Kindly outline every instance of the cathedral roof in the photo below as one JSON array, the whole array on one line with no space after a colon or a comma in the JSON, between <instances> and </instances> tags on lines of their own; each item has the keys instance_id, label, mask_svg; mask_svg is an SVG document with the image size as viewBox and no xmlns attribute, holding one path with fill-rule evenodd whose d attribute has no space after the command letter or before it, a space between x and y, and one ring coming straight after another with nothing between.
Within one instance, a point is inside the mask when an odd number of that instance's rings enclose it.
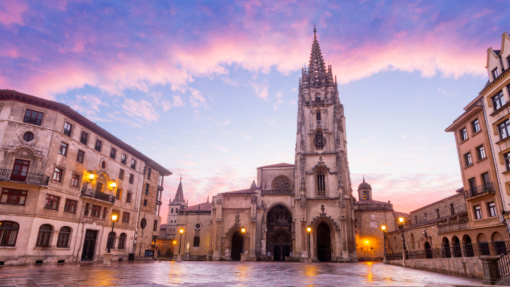
<instances>
[{"instance_id":1,"label":"cathedral roof","mask_svg":"<svg viewBox=\"0 0 510 287\"><path fill-rule=\"evenodd\" d=\"M173 201L172 202L172 203L176 203L180 202L184 203L185 202L183 194L182 181L182 177L181 177L179 185Z\"/></svg>"},{"instance_id":2,"label":"cathedral roof","mask_svg":"<svg viewBox=\"0 0 510 287\"><path fill-rule=\"evenodd\" d=\"M238 190L234 191L224 192L221 194L256 194L256 189L254 189L251 188L249 189Z\"/></svg>"},{"instance_id":3,"label":"cathedral roof","mask_svg":"<svg viewBox=\"0 0 510 287\"><path fill-rule=\"evenodd\" d=\"M188 207L184 210L189 211L211 211L212 207L212 204L209 202L205 202L203 203L202 203Z\"/></svg>"},{"instance_id":4,"label":"cathedral roof","mask_svg":"<svg viewBox=\"0 0 510 287\"><path fill-rule=\"evenodd\" d=\"M365 182L364 176L363 178L363 182L359 185L358 190L365 189L371 189L371 185Z\"/></svg>"},{"instance_id":5,"label":"cathedral roof","mask_svg":"<svg viewBox=\"0 0 510 287\"><path fill-rule=\"evenodd\" d=\"M275 164L264 166L258 167L261 168L265 168L274 167L272 168L281 167L294 167L294 165L293 164L283 163L277 163L279 164Z\"/></svg>"},{"instance_id":6,"label":"cathedral roof","mask_svg":"<svg viewBox=\"0 0 510 287\"><path fill-rule=\"evenodd\" d=\"M392 204L388 202L384 202L373 200L359 200L361 201L356 201L355 204L361 205L378 204Z\"/></svg>"}]
</instances>

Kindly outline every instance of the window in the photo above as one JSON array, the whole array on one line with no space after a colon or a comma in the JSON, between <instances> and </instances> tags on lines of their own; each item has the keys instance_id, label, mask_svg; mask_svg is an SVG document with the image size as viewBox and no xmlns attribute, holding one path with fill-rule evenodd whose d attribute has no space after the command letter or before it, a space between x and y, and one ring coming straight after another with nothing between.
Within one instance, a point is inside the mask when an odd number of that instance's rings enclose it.
<instances>
[{"instance_id":1,"label":"window","mask_svg":"<svg viewBox=\"0 0 510 287\"><path fill-rule=\"evenodd\" d=\"M439 219L440 218L440 214L439 209L436 209L436 218Z\"/></svg>"},{"instance_id":2,"label":"window","mask_svg":"<svg viewBox=\"0 0 510 287\"><path fill-rule=\"evenodd\" d=\"M132 174L130 174L129 179L129 183L132 184L133 184L134 180L134 175Z\"/></svg>"},{"instance_id":3,"label":"window","mask_svg":"<svg viewBox=\"0 0 510 287\"><path fill-rule=\"evenodd\" d=\"M464 128L459 131L461 140L462 141L466 140L468 138L467 133L467 132L466 128Z\"/></svg>"},{"instance_id":4,"label":"window","mask_svg":"<svg viewBox=\"0 0 510 287\"><path fill-rule=\"evenodd\" d=\"M424 213L424 220L427 221L428 221L427 214L428 213Z\"/></svg>"},{"instance_id":5,"label":"window","mask_svg":"<svg viewBox=\"0 0 510 287\"><path fill-rule=\"evenodd\" d=\"M102 219L106 219L108 213L108 209L109 208L105 207L104 206Z\"/></svg>"},{"instance_id":6,"label":"window","mask_svg":"<svg viewBox=\"0 0 510 287\"><path fill-rule=\"evenodd\" d=\"M19 226L16 222L6 221L0 221L0 246L15 246L16 241L18 232L19 230Z\"/></svg>"},{"instance_id":7,"label":"window","mask_svg":"<svg viewBox=\"0 0 510 287\"><path fill-rule=\"evenodd\" d=\"M102 141L98 139L97 138L95 145L95 150L99 152L101 152L102 145Z\"/></svg>"},{"instance_id":8,"label":"window","mask_svg":"<svg viewBox=\"0 0 510 287\"><path fill-rule=\"evenodd\" d=\"M454 205L455 204L450 204L450 209L451 215L454 215L455 214Z\"/></svg>"},{"instance_id":9,"label":"window","mask_svg":"<svg viewBox=\"0 0 510 287\"><path fill-rule=\"evenodd\" d=\"M321 101L321 97L320 94L317 93L316 95L316 99L314 100L318 101Z\"/></svg>"},{"instance_id":10,"label":"window","mask_svg":"<svg viewBox=\"0 0 510 287\"><path fill-rule=\"evenodd\" d=\"M27 176L30 163L31 162L23 160L17 159L16 159L14 164L12 173L10 178L11 180L20 181L25 181Z\"/></svg>"},{"instance_id":11,"label":"window","mask_svg":"<svg viewBox=\"0 0 510 287\"><path fill-rule=\"evenodd\" d=\"M27 191L16 190L12 189L3 189L1 194L0 201L1 204L18 205L25 205L27 195Z\"/></svg>"},{"instance_id":12,"label":"window","mask_svg":"<svg viewBox=\"0 0 510 287\"><path fill-rule=\"evenodd\" d=\"M419 223L418 222L418 219L416 215L415 217L415 224Z\"/></svg>"},{"instance_id":13,"label":"window","mask_svg":"<svg viewBox=\"0 0 510 287\"><path fill-rule=\"evenodd\" d=\"M489 176L489 173L488 172L481 174L483 185L484 183L484 189L486 190L491 188L491 184Z\"/></svg>"},{"instance_id":14,"label":"window","mask_svg":"<svg viewBox=\"0 0 510 287\"><path fill-rule=\"evenodd\" d=\"M132 193L128 192L127 195L126 199L126 203L131 203L131 201Z\"/></svg>"},{"instance_id":15,"label":"window","mask_svg":"<svg viewBox=\"0 0 510 287\"><path fill-rule=\"evenodd\" d=\"M54 173L53 176L53 181L61 183L60 182L62 181L63 169L59 168L60 167L55 167Z\"/></svg>"},{"instance_id":16,"label":"window","mask_svg":"<svg viewBox=\"0 0 510 287\"><path fill-rule=\"evenodd\" d=\"M125 247L126 237L127 237L125 233L121 233L120 237L119 235L118 249L125 249Z\"/></svg>"},{"instance_id":17,"label":"window","mask_svg":"<svg viewBox=\"0 0 510 287\"><path fill-rule=\"evenodd\" d=\"M497 68L496 67L493 71L492 69L493 80L497 78L499 75Z\"/></svg>"},{"instance_id":18,"label":"window","mask_svg":"<svg viewBox=\"0 0 510 287\"><path fill-rule=\"evenodd\" d=\"M465 165L468 166L472 165L473 164L470 152L469 152L464 155L465 161Z\"/></svg>"},{"instance_id":19,"label":"window","mask_svg":"<svg viewBox=\"0 0 510 287\"><path fill-rule=\"evenodd\" d=\"M476 133L480 131L480 127L478 119L477 119L473 121L472 124L473 129L473 133Z\"/></svg>"},{"instance_id":20,"label":"window","mask_svg":"<svg viewBox=\"0 0 510 287\"><path fill-rule=\"evenodd\" d=\"M471 192L471 196L476 196L477 191L476 187L475 178L470 178L469 180L468 178L469 187Z\"/></svg>"},{"instance_id":21,"label":"window","mask_svg":"<svg viewBox=\"0 0 510 287\"><path fill-rule=\"evenodd\" d=\"M97 182L96 185L96 192L104 193L103 192L103 183L99 182Z\"/></svg>"},{"instance_id":22,"label":"window","mask_svg":"<svg viewBox=\"0 0 510 287\"><path fill-rule=\"evenodd\" d=\"M105 169L106 167L106 162L104 161L102 161L101 165L102 169Z\"/></svg>"},{"instance_id":23,"label":"window","mask_svg":"<svg viewBox=\"0 0 510 287\"><path fill-rule=\"evenodd\" d=\"M48 194L47 194L45 206L46 207L43 207L47 209L58 210L58 208L60 197L55 196Z\"/></svg>"},{"instance_id":24,"label":"window","mask_svg":"<svg viewBox=\"0 0 510 287\"><path fill-rule=\"evenodd\" d=\"M130 214L127 212L123 212L122 221L124 223L129 223Z\"/></svg>"},{"instance_id":25,"label":"window","mask_svg":"<svg viewBox=\"0 0 510 287\"><path fill-rule=\"evenodd\" d=\"M492 217L496 217L497 215L496 207L494 202L489 202L491 203L488 203L489 216Z\"/></svg>"},{"instance_id":26,"label":"window","mask_svg":"<svg viewBox=\"0 0 510 287\"><path fill-rule=\"evenodd\" d=\"M171 213L173 213L173 207L171 210Z\"/></svg>"},{"instance_id":27,"label":"window","mask_svg":"<svg viewBox=\"0 0 510 287\"><path fill-rule=\"evenodd\" d=\"M502 107L505 103L504 95L502 91L501 90L498 94L492 97L492 103L493 101L494 109L495 111Z\"/></svg>"},{"instance_id":28,"label":"window","mask_svg":"<svg viewBox=\"0 0 510 287\"><path fill-rule=\"evenodd\" d=\"M113 159L117 158L116 157L116 149L112 147L111 150L110 157Z\"/></svg>"},{"instance_id":29,"label":"window","mask_svg":"<svg viewBox=\"0 0 510 287\"><path fill-rule=\"evenodd\" d=\"M63 135L64 134L68 136L71 137L72 129L73 125L67 122L65 122L64 127Z\"/></svg>"},{"instance_id":30,"label":"window","mask_svg":"<svg viewBox=\"0 0 510 287\"><path fill-rule=\"evenodd\" d=\"M58 237L57 246L58 247L66 248L68 247L70 232L71 234L71 229L68 227L62 227L60 230Z\"/></svg>"},{"instance_id":31,"label":"window","mask_svg":"<svg viewBox=\"0 0 510 287\"><path fill-rule=\"evenodd\" d=\"M322 196L325 195L325 176L323 172L322 171L319 171L318 175L317 173L317 194Z\"/></svg>"},{"instance_id":32,"label":"window","mask_svg":"<svg viewBox=\"0 0 510 287\"><path fill-rule=\"evenodd\" d=\"M148 195L149 194L149 190L150 186L149 184L146 184L145 193L145 195Z\"/></svg>"},{"instance_id":33,"label":"window","mask_svg":"<svg viewBox=\"0 0 510 287\"><path fill-rule=\"evenodd\" d=\"M100 218L101 208L101 206L93 205L92 204L92 208L91 217L93 217Z\"/></svg>"},{"instance_id":34,"label":"window","mask_svg":"<svg viewBox=\"0 0 510 287\"><path fill-rule=\"evenodd\" d=\"M150 168L148 168L147 175L147 179L151 180L150 179L151 177L151 173L152 169Z\"/></svg>"},{"instance_id":35,"label":"window","mask_svg":"<svg viewBox=\"0 0 510 287\"><path fill-rule=\"evenodd\" d=\"M88 216L90 207L90 205L91 204L87 203L85 205L84 215L87 216Z\"/></svg>"},{"instance_id":36,"label":"window","mask_svg":"<svg viewBox=\"0 0 510 287\"><path fill-rule=\"evenodd\" d=\"M314 143L317 149L321 149L325 146L326 140L326 139L323 135L321 131L318 131L315 136Z\"/></svg>"},{"instance_id":37,"label":"window","mask_svg":"<svg viewBox=\"0 0 510 287\"><path fill-rule=\"evenodd\" d=\"M67 156L68 144L67 144L63 142L62 141L60 146L59 153L60 154L64 156Z\"/></svg>"},{"instance_id":38,"label":"window","mask_svg":"<svg viewBox=\"0 0 510 287\"><path fill-rule=\"evenodd\" d=\"M121 200L122 196L122 189L117 189L116 195L116 199L119 200Z\"/></svg>"},{"instance_id":39,"label":"window","mask_svg":"<svg viewBox=\"0 0 510 287\"><path fill-rule=\"evenodd\" d=\"M195 235L193 242L193 247L199 247L200 245L200 237L196 236Z\"/></svg>"},{"instance_id":40,"label":"window","mask_svg":"<svg viewBox=\"0 0 510 287\"><path fill-rule=\"evenodd\" d=\"M475 206L474 207L475 215L475 219L481 219L482 217L481 209L479 205Z\"/></svg>"},{"instance_id":41,"label":"window","mask_svg":"<svg viewBox=\"0 0 510 287\"><path fill-rule=\"evenodd\" d=\"M157 231L158 224L158 220L154 220L153 231Z\"/></svg>"},{"instance_id":42,"label":"window","mask_svg":"<svg viewBox=\"0 0 510 287\"><path fill-rule=\"evenodd\" d=\"M124 170L122 169L120 169L119 174L119 179L123 180L124 178Z\"/></svg>"},{"instance_id":43,"label":"window","mask_svg":"<svg viewBox=\"0 0 510 287\"><path fill-rule=\"evenodd\" d=\"M136 169L136 161L137 160L133 159L131 161L131 166L129 166L133 169Z\"/></svg>"},{"instance_id":44,"label":"window","mask_svg":"<svg viewBox=\"0 0 510 287\"><path fill-rule=\"evenodd\" d=\"M510 135L510 119L507 119L506 121L498 125L498 129L500 134L500 139L502 140L506 138Z\"/></svg>"},{"instance_id":45,"label":"window","mask_svg":"<svg viewBox=\"0 0 510 287\"><path fill-rule=\"evenodd\" d=\"M319 112L317 112L316 116L316 120L319 121L321 120L321 113Z\"/></svg>"},{"instance_id":46,"label":"window","mask_svg":"<svg viewBox=\"0 0 510 287\"><path fill-rule=\"evenodd\" d=\"M76 211L77 201L69 199L66 199L64 210L64 212L72 213L76 213Z\"/></svg>"},{"instance_id":47,"label":"window","mask_svg":"<svg viewBox=\"0 0 510 287\"><path fill-rule=\"evenodd\" d=\"M142 205L147 206L147 200L145 198L144 203L144 204Z\"/></svg>"},{"instance_id":48,"label":"window","mask_svg":"<svg viewBox=\"0 0 510 287\"><path fill-rule=\"evenodd\" d=\"M71 180L71 186L78 188L79 186L80 179L80 175L75 173L74 173Z\"/></svg>"},{"instance_id":49,"label":"window","mask_svg":"<svg viewBox=\"0 0 510 287\"><path fill-rule=\"evenodd\" d=\"M486 158L485 150L484 149L483 145L480 146L476 148L478 156L478 159L481 160Z\"/></svg>"},{"instance_id":50,"label":"window","mask_svg":"<svg viewBox=\"0 0 510 287\"><path fill-rule=\"evenodd\" d=\"M52 232L52 226L47 224L45 224L40 227L36 244L37 247L49 247L51 234Z\"/></svg>"},{"instance_id":51,"label":"window","mask_svg":"<svg viewBox=\"0 0 510 287\"><path fill-rule=\"evenodd\" d=\"M115 241L116 233L114 232L110 232L108 236L107 247L108 248L115 249Z\"/></svg>"},{"instance_id":52,"label":"window","mask_svg":"<svg viewBox=\"0 0 510 287\"><path fill-rule=\"evenodd\" d=\"M505 163L506 165L507 171L510 171L510 153L505 153L507 154L504 154Z\"/></svg>"},{"instance_id":53,"label":"window","mask_svg":"<svg viewBox=\"0 0 510 287\"><path fill-rule=\"evenodd\" d=\"M78 150L77 158L76 161L82 163L83 163L84 159L84 151L80 150Z\"/></svg>"},{"instance_id":54,"label":"window","mask_svg":"<svg viewBox=\"0 0 510 287\"><path fill-rule=\"evenodd\" d=\"M28 142L32 141L34 138L34 134L31 132L26 132L23 137L24 140Z\"/></svg>"},{"instance_id":55,"label":"window","mask_svg":"<svg viewBox=\"0 0 510 287\"><path fill-rule=\"evenodd\" d=\"M124 154L122 154L121 157L121 162L122 164L126 164L127 156Z\"/></svg>"},{"instance_id":56,"label":"window","mask_svg":"<svg viewBox=\"0 0 510 287\"><path fill-rule=\"evenodd\" d=\"M27 109L24 117L23 122L37 125L41 125L42 120L43 116L43 113Z\"/></svg>"},{"instance_id":57,"label":"window","mask_svg":"<svg viewBox=\"0 0 510 287\"><path fill-rule=\"evenodd\" d=\"M80 139L80 142L85 145L87 145L88 141L88 133L83 131L82 131Z\"/></svg>"}]
</instances>

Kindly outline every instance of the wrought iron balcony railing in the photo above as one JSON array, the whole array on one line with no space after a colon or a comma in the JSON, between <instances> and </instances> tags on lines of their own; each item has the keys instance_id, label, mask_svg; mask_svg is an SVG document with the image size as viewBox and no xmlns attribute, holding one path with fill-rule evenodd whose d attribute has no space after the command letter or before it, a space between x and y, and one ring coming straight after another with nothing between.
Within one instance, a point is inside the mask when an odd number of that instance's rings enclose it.
<instances>
[{"instance_id":1,"label":"wrought iron balcony railing","mask_svg":"<svg viewBox=\"0 0 510 287\"><path fill-rule=\"evenodd\" d=\"M470 189L465 191L466 197L467 198L475 197L481 195L495 192L494 184L491 182L490 182L478 186L473 189Z\"/></svg>"},{"instance_id":2,"label":"wrought iron balcony railing","mask_svg":"<svg viewBox=\"0 0 510 287\"><path fill-rule=\"evenodd\" d=\"M460 220L460 221L449 223L443 224L439 224L438 229L439 234L444 233L468 229L470 228L470 221L468 220Z\"/></svg>"},{"instance_id":3,"label":"wrought iron balcony railing","mask_svg":"<svg viewBox=\"0 0 510 287\"><path fill-rule=\"evenodd\" d=\"M263 190L261 191L262 195L287 195L292 193L292 190Z\"/></svg>"},{"instance_id":4,"label":"wrought iron balcony railing","mask_svg":"<svg viewBox=\"0 0 510 287\"><path fill-rule=\"evenodd\" d=\"M0 169L0 180L4 181L8 181L19 182L27 184L43 186L47 186L49 181L49 176L41 174L31 173L18 170Z\"/></svg>"},{"instance_id":5,"label":"wrought iron balcony railing","mask_svg":"<svg viewBox=\"0 0 510 287\"><path fill-rule=\"evenodd\" d=\"M82 189L81 194L81 196L86 197L88 197L104 201L109 202L112 204L116 203L115 202L115 196L101 192L96 191L91 189Z\"/></svg>"},{"instance_id":6,"label":"wrought iron balcony railing","mask_svg":"<svg viewBox=\"0 0 510 287\"><path fill-rule=\"evenodd\" d=\"M158 185L158 191L163 191L164 189L164 187L160 185Z\"/></svg>"},{"instance_id":7,"label":"wrought iron balcony railing","mask_svg":"<svg viewBox=\"0 0 510 287\"><path fill-rule=\"evenodd\" d=\"M71 135L71 129L64 129L63 134L64 134L70 137Z\"/></svg>"}]
</instances>

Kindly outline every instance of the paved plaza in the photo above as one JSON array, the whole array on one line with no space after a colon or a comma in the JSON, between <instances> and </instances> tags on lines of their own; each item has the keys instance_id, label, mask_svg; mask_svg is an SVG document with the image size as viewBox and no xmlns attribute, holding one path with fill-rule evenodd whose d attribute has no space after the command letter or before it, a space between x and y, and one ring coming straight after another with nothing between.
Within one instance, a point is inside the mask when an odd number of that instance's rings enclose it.
<instances>
[{"instance_id":1,"label":"paved plaza","mask_svg":"<svg viewBox=\"0 0 510 287\"><path fill-rule=\"evenodd\" d=\"M314 263L248 262L244 263L234 262L183 262L179 263L166 261L159 262L123 262L115 263L109 267L98 264L54 265L18 267L0 267L0 287L11 286L173 286L181 285L188 286L337 286L346 285L350 286L369 285L419 286L430 285L480 285L481 281L388 265L380 263Z\"/></svg>"}]
</instances>

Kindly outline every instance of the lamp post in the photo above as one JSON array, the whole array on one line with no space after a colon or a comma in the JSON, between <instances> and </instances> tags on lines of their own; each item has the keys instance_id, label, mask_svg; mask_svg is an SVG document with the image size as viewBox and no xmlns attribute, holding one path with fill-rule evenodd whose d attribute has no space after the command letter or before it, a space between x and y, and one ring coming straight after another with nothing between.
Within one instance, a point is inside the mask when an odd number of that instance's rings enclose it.
<instances>
[{"instance_id":1,"label":"lamp post","mask_svg":"<svg viewBox=\"0 0 510 287\"><path fill-rule=\"evenodd\" d=\"M240 257L240 261L241 263L245 261L245 255L244 251L245 247L244 240L244 235L246 231L245 227L243 227L245 226L241 227L241 232L243 235L241 252Z\"/></svg>"},{"instance_id":2,"label":"lamp post","mask_svg":"<svg viewBox=\"0 0 510 287\"><path fill-rule=\"evenodd\" d=\"M111 218L112 220L112 229L111 233L113 233L114 229L114 224L117 219L118 219L118 215L116 214L112 214ZM113 243L113 239L110 243L110 240L108 240L108 252L106 253L111 253L111 246Z\"/></svg>"},{"instance_id":3,"label":"lamp post","mask_svg":"<svg viewBox=\"0 0 510 287\"><path fill-rule=\"evenodd\" d=\"M406 248L404 234L404 219L403 217L399 217L400 226L402 231L402 235L403 247L403 251L406 251Z\"/></svg>"},{"instance_id":4,"label":"lamp post","mask_svg":"<svg viewBox=\"0 0 510 287\"><path fill-rule=\"evenodd\" d=\"M387 257L386 240L386 226L384 225L382 225L381 228L383 232L383 237L384 253L384 259L383 263L387 263Z\"/></svg>"},{"instance_id":5,"label":"lamp post","mask_svg":"<svg viewBox=\"0 0 510 287\"><path fill-rule=\"evenodd\" d=\"M311 258L311 249L310 244L311 246L310 240L310 236L312 229L311 227L307 227L308 241L308 259L310 262Z\"/></svg>"},{"instance_id":6,"label":"lamp post","mask_svg":"<svg viewBox=\"0 0 510 287\"><path fill-rule=\"evenodd\" d=\"M182 240L182 236L184 232L184 230L185 229L181 228L179 230L180 235L179 248L179 253L177 258L177 262L181 262L181 250Z\"/></svg>"}]
</instances>

